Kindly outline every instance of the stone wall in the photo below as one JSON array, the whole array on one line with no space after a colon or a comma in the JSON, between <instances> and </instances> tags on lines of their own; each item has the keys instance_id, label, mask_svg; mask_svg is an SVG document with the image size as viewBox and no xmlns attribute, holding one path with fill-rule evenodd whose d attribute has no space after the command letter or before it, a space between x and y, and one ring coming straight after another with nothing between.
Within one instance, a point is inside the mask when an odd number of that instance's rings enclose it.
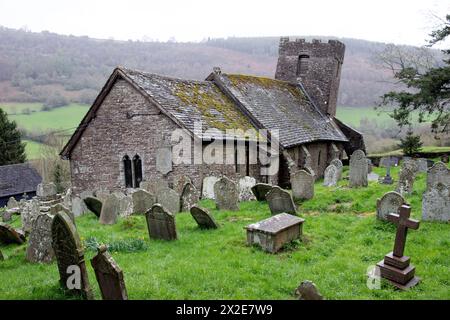
<instances>
[{"instance_id":1,"label":"stone wall","mask_svg":"<svg viewBox=\"0 0 450 320\"><path fill-rule=\"evenodd\" d=\"M291 41L287 38L280 38L279 57L275 77L276 79L294 82L300 81L316 104L325 114L336 115L337 96L340 82L341 68L343 62L345 50L345 45L339 41L333 40L323 43L319 40L314 40L310 43L302 39L298 39ZM299 70L299 58L303 58L304 63L300 63L301 68Z\"/></svg>"},{"instance_id":2,"label":"stone wall","mask_svg":"<svg viewBox=\"0 0 450 320\"><path fill-rule=\"evenodd\" d=\"M119 79L112 88L71 153L70 159L72 179L73 193L78 194L85 190L93 190L104 189L112 191L125 189L125 181L123 163L122 159L127 154L131 159L138 154L142 161L143 171L143 180L151 181L156 178L164 178L171 187L180 176L187 175L192 179L196 187L200 189L204 177L210 175L219 175L224 174L233 179L245 175L246 169L241 166L236 170L235 165L205 165L185 164L173 165L172 171L165 175L158 172L156 166L156 151L159 147L174 145L170 140L173 131L179 126L165 115L155 106L125 81ZM259 165L250 165L250 174L260 182L262 178L259 174ZM192 156L194 147L192 142Z\"/></svg>"}]
</instances>

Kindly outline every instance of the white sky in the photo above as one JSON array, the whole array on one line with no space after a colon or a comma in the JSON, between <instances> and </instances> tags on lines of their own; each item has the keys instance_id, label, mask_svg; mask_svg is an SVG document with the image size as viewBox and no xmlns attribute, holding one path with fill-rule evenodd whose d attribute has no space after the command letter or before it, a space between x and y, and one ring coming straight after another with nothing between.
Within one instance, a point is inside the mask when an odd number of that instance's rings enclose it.
<instances>
[{"instance_id":1,"label":"white sky","mask_svg":"<svg viewBox=\"0 0 450 320\"><path fill-rule=\"evenodd\" d=\"M87 35L91 37L140 40L144 38L165 41L173 37L178 41L199 41L208 37L306 35L348 37L401 44L424 45L430 31L434 29L437 22L434 14L442 18L450 11L450 1L446 0L260 0L152 0L70 0L0 0L0 25L13 28L27 28L33 31L46 30L62 34Z\"/></svg>"}]
</instances>

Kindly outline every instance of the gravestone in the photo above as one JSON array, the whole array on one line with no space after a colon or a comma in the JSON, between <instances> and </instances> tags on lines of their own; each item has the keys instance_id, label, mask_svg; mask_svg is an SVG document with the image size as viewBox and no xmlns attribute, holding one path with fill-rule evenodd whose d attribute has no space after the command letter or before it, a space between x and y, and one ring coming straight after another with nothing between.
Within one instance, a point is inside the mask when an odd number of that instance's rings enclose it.
<instances>
[{"instance_id":1,"label":"gravestone","mask_svg":"<svg viewBox=\"0 0 450 320\"><path fill-rule=\"evenodd\" d=\"M202 199L213 199L214 201L214 187L215 183L220 179L214 176L208 176L203 179L202 188Z\"/></svg>"},{"instance_id":2,"label":"gravestone","mask_svg":"<svg viewBox=\"0 0 450 320\"><path fill-rule=\"evenodd\" d=\"M403 159L401 168L403 169L406 168L410 170L414 175L419 172L419 170L418 163L413 159L408 157L404 157Z\"/></svg>"},{"instance_id":3,"label":"gravestone","mask_svg":"<svg viewBox=\"0 0 450 320\"><path fill-rule=\"evenodd\" d=\"M124 280L123 272L121 269L109 253L105 245L98 246L98 254L91 259L91 264L95 272L96 277L101 293L103 300L128 300L127 292Z\"/></svg>"},{"instance_id":4,"label":"gravestone","mask_svg":"<svg viewBox=\"0 0 450 320\"><path fill-rule=\"evenodd\" d=\"M71 206L72 204L72 211L75 217L81 216L82 215L89 211L84 201L81 197L74 196L73 198L72 196Z\"/></svg>"},{"instance_id":5,"label":"gravestone","mask_svg":"<svg viewBox=\"0 0 450 320\"><path fill-rule=\"evenodd\" d=\"M66 192L63 198L63 205L68 208L72 208L72 190L70 187Z\"/></svg>"},{"instance_id":6,"label":"gravestone","mask_svg":"<svg viewBox=\"0 0 450 320\"><path fill-rule=\"evenodd\" d=\"M114 194L110 194L103 203L100 216L99 219L100 224L111 225L111 224L115 224L117 221L118 216L119 212L119 201L118 199Z\"/></svg>"},{"instance_id":7,"label":"gravestone","mask_svg":"<svg viewBox=\"0 0 450 320\"><path fill-rule=\"evenodd\" d=\"M410 169L412 167L408 166L403 166L400 171L399 175L399 179L396 191L401 194L411 194L413 190L414 181L415 179L415 175L414 171Z\"/></svg>"},{"instance_id":8,"label":"gravestone","mask_svg":"<svg viewBox=\"0 0 450 320\"><path fill-rule=\"evenodd\" d=\"M181 203L181 211L186 212L184 211L188 211L195 205L199 202L199 194L197 190L193 184L189 182L187 183L186 183L181 193L180 201Z\"/></svg>"},{"instance_id":9,"label":"gravestone","mask_svg":"<svg viewBox=\"0 0 450 320\"><path fill-rule=\"evenodd\" d=\"M197 223L200 229L214 229L218 228L218 224L217 224L212 216L208 211L208 210L201 208L197 206L194 206L190 208L190 212L192 216Z\"/></svg>"},{"instance_id":10,"label":"gravestone","mask_svg":"<svg viewBox=\"0 0 450 320\"><path fill-rule=\"evenodd\" d=\"M418 168L418 172L427 172L428 168L428 164L427 159L423 158L419 158L415 160Z\"/></svg>"},{"instance_id":11,"label":"gravestone","mask_svg":"<svg viewBox=\"0 0 450 320\"><path fill-rule=\"evenodd\" d=\"M238 188L235 182L224 176L217 181L214 186L214 194L217 210L222 210L239 211L239 204L238 206L239 199L239 193Z\"/></svg>"},{"instance_id":12,"label":"gravestone","mask_svg":"<svg viewBox=\"0 0 450 320\"><path fill-rule=\"evenodd\" d=\"M84 202L87 208L88 209L92 212L99 218L102 210L102 201L95 197L88 197L84 199Z\"/></svg>"},{"instance_id":13,"label":"gravestone","mask_svg":"<svg viewBox=\"0 0 450 320\"><path fill-rule=\"evenodd\" d=\"M182 194L184 188L186 184L190 183L193 184L192 180L187 176L183 175L179 176L178 175L175 179L174 185L174 189L177 193Z\"/></svg>"},{"instance_id":14,"label":"gravestone","mask_svg":"<svg viewBox=\"0 0 450 320\"><path fill-rule=\"evenodd\" d=\"M268 202L269 207L273 216L280 213L287 213L291 214L296 215L296 207L294 203L293 199L291 195L288 191L284 190L277 186L275 186L266 194L266 198Z\"/></svg>"},{"instance_id":15,"label":"gravestone","mask_svg":"<svg viewBox=\"0 0 450 320\"><path fill-rule=\"evenodd\" d=\"M391 162L392 162L390 157L383 157L380 159L379 166L382 167L388 167L392 166Z\"/></svg>"},{"instance_id":16,"label":"gravestone","mask_svg":"<svg viewBox=\"0 0 450 320\"><path fill-rule=\"evenodd\" d=\"M299 170L291 174L291 179L292 195L294 199L306 200L314 198L314 180L315 180L313 175L304 170Z\"/></svg>"},{"instance_id":17,"label":"gravestone","mask_svg":"<svg viewBox=\"0 0 450 320\"><path fill-rule=\"evenodd\" d=\"M52 247L54 251L60 276L60 284L62 288L73 294L79 295L86 299L93 299L93 295L90 286L84 258L84 252L82 244L75 226L68 215L63 212L60 212L54 217L51 229L52 237Z\"/></svg>"},{"instance_id":18,"label":"gravestone","mask_svg":"<svg viewBox=\"0 0 450 320\"><path fill-rule=\"evenodd\" d=\"M244 201L255 200L255 197L251 189L256 183L256 179L252 177L248 176L244 176L246 177L241 177L238 181L239 197L239 201Z\"/></svg>"},{"instance_id":19,"label":"gravestone","mask_svg":"<svg viewBox=\"0 0 450 320\"><path fill-rule=\"evenodd\" d=\"M120 191L116 191L112 193L116 196L119 201L119 215L123 217L126 217L131 215L133 210L132 198L124 193Z\"/></svg>"},{"instance_id":20,"label":"gravestone","mask_svg":"<svg viewBox=\"0 0 450 320\"><path fill-rule=\"evenodd\" d=\"M296 289L295 293L298 297L299 300L324 300L323 296L320 294L316 286L313 282L307 280L302 282L298 288Z\"/></svg>"},{"instance_id":21,"label":"gravestone","mask_svg":"<svg viewBox=\"0 0 450 320\"><path fill-rule=\"evenodd\" d=\"M367 158L368 170L369 175L372 171L373 167L373 165L372 160Z\"/></svg>"},{"instance_id":22,"label":"gravestone","mask_svg":"<svg viewBox=\"0 0 450 320\"><path fill-rule=\"evenodd\" d=\"M169 240L176 240L177 236L175 220L175 216L171 213L164 209L164 207L159 204L154 204L151 209L147 211L145 215L146 217L147 225L150 238L156 239Z\"/></svg>"},{"instance_id":23,"label":"gravestone","mask_svg":"<svg viewBox=\"0 0 450 320\"><path fill-rule=\"evenodd\" d=\"M75 218L72 212L66 207L63 204L59 203L50 207L49 213L54 216L55 215L59 212L62 211L66 213L71 219L74 224L75 224Z\"/></svg>"},{"instance_id":24,"label":"gravestone","mask_svg":"<svg viewBox=\"0 0 450 320\"><path fill-rule=\"evenodd\" d=\"M390 173L391 167L391 162L390 161L386 163L386 173L382 180L379 182L382 184L393 184L393 182L394 182Z\"/></svg>"},{"instance_id":25,"label":"gravestone","mask_svg":"<svg viewBox=\"0 0 450 320\"><path fill-rule=\"evenodd\" d=\"M338 181L342 178L343 164L341 160L339 159L335 159L330 162L330 165L334 165L338 170Z\"/></svg>"},{"instance_id":26,"label":"gravestone","mask_svg":"<svg viewBox=\"0 0 450 320\"><path fill-rule=\"evenodd\" d=\"M422 219L426 221L439 221L446 222L450 221L450 171L445 164L441 162L437 162L433 167L428 170L427 175L427 188L422 197Z\"/></svg>"},{"instance_id":27,"label":"gravestone","mask_svg":"<svg viewBox=\"0 0 450 320\"><path fill-rule=\"evenodd\" d=\"M399 208L405 203L405 200L399 193L392 191L384 194L381 199L377 199L377 218L381 220L387 220L387 218L388 214L393 213L398 213Z\"/></svg>"},{"instance_id":28,"label":"gravestone","mask_svg":"<svg viewBox=\"0 0 450 320\"><path fill-rule=\"evenodd\" d=\"M441 162L445 163L449 163L449 155L447 154L445 154L441 156Z\"/></svg>"},{"instance_id":29,"label":"gravestone","mask_svg":"<svg viewBox=\"0 0 450 320\"><path fill-rule=\"evenodd\" d=\"M172 152L171 147L162 147L156 149L156 170L164 175L172 171Z\"/></svg>"},{"instance_id":30,"label":"gravestone","mask_svg":"<svg viewBox=\"0 0 450 320\"><path fill-rule=\"evenodd\" d=\"M35 198L33 198L33 199L29 201L22 212L21 211L22 230L27 233L31 232L32 226L34 220L40 213L40 206L39 201Z\"/></svg>"},{"instance_id":31,"label":"gravestone","mask_svg":"<svg viewBox=\"0 0 450 320\"><path fill-rule=\"evenodd\" d=\"M163 207L173 214L179 213L181 208L180 197L180 196L177 192L170 188L166 188L162 189L159 189L157 194L156 197L157 203L161 204Z\"/></svg>"},{"instance_id":32,"label":"gravestone","mask_svg":"<svg viewBox=\"0 0 450 320\"><path fill-rule=\"evenodd\" d=\"M325 169L324 176L324 180L323 185L327 187L336 186L338 181L338 173L339 175L338 169L334 165L330 165Z\"/></svg>"},{"instance_id":33,"label":"gravestone","mask_svg":"<svg viewBox=\"0 0 450 320\"><path fill-rule=\"evenodd\" d=\"M4 212L3 211L2 217L2 221L5 222L10 222L12 219L12 217L14 213L15 212L10 209L9 209Z\"/></svg>"},{"instance_id":34,"label":"gravestone","mask_svg":"<svg viewBox=\"0 0 450 320\"><path fill-rule=\"evenodd\" d=\"M265 201L266 199L266 194L272 189L272 185L263 183L258 183L250 189L252 190L252 191L258 201Z\"/></svg>"},{"instance_id":35,"label":"gravestone","mask_svg":"<svg viewBox=\"0 0 450 320\"><path fill-rule=\"evenodd\" d=\"M373 172L372 172L368 174L367 180L370 181L379 181L379 177L380 179L379 175Z\"/></svg>"},{"instance_id":36,"label":"gravestone","mask_svg":"<svg viewBox=\"0 0 450 320\"><path fill-rule=\"evenodd\" d=\"M106 201L106 200L110 194L110 192L106 190L101 189L96 191L95 190L94 195L96 199L97 199L102 203ZM94 197L90 197L90 198L94 198ZM86 200L85 198L84 200ZM86 201L85 202L86 204Z\"/></svg>"},{"instance_id":37,"label":"gravestone","mask_svg":"<svg viewBox=\"0 0 450 320\"><path fill-rule=\"evenodd\" d=\"M151 194L157 194L158 190L161 189L165 188L169 188L167 180L160 177L157 177L153 178L149 181L142 181L140 184L140 189L142 189L150 193Z\"/></svg>"},{"instance_id":38,"label":"gravestone","mask_svg":"<svg viewBox=\"0 0 450 320\"><path fill-rule=\"evenodd\" d=\"M406 242L407 230L410 229L417 230L419 227L419 221L410 218L411 209L409 205L404 204L400 208L398 214L390 213L387 217L388 221L392 222L397 225L396 236L394 246L394 250L386 255L384 259L377 263L377 268L379 268L381 277L390 281L393 285L402 290L406 290L418 284L420 280L418 277L415 277L415 267L410 264L410 258L404 255L404 251Z\"/></svg>"},{"instance_id":39,"label":"gravestone","mask_svg":"<svg viewBox=\"0 0 450 320\"><path fill-rule=\"evenodd\" d=\"M14 197L10 197L7 203L7 208L10 209L17 208L19 207L19 203L18 202Z\"/></svg>"},{"instance_id":40,"label":"gravestone","mask_svg":"<svg viewBox=\"0 0 450 320\"><path fill-rule=\"evenodd\" d=\"M26 240L25 233L20 230L16 229L9 225L4 223L0 222L0 243L7 244L15 243L16 244L23 244Z\"/></svg>"},{"instance_id":41,"label":"gravestone","mask_svg":"<svg viewBox=\"0 0 450 320\"><path fill-rule=\"evenodd\" d=\"M132 193L131 198L132 196L133 206L133 213L136 214L143 214L149 210L156 201L156 197L152 194L144 190L140 189Z\"/></svg>"},{"instance_id":42,"label":"gravestone","mask_svg":"<svg viewBox=\"0 0 450 320\"><path fill-rule=\"evenodd\" d=\"M54 200L57 194L57 189L55 184L51 182L49 183L41 182L43 183L38 184L36 191L36 194L40 199L45 200Z\"/></svg>"},{"instance_id":43,"label":"gravestone","mask_svg":"<svg viewBox=\"0 0 450 320\"><path fill-rule=\"evenodd\" d=\"M350 160L349 181L349 185L351 188L358 187L368 187L368 182L367 178L368 176L368 164L364 152L361 150L356 150L351 156Z\"/></svg>"},{"instance_id":44,"label":"gravestone","mask_svg":"<svg viewBox=\"0 0 450 320\"><path fill-rule=\"evenodd\" d=\"M247 243L250 245L259 245L265 251L272 253L276 253L286 244L301 237L302 233L302 227L304 219L285 213L281 213L253 224L248 225L245 229L247 230Z\"/></svg>"},{"instance_id":45,"label":"gravestone","mask_svg":"<svg viewBox=\"0 0 450 320\"><path fill-rule=\"evenodd\" d=\"M28 245L26 253L26 258L28 262L35 263L50 263L54 258L54 252L52 246L52 231L53 215L45 213L46 214L41 214L35 219L33 223L33 227L29 237Z\"/></svg>"}]
</instances>

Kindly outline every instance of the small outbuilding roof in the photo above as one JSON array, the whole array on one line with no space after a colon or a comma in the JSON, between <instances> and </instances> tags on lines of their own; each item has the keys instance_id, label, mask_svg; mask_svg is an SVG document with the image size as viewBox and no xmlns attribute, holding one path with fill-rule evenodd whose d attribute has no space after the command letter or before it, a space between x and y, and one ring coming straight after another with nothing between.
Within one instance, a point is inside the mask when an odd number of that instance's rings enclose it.
<instances>
[{"instance_id":1,"label":"small outbuilding roof","mask_svg":"<svg viewBox=\"0 0 450 320\"><path fill-rule=\"evenodd\" d=\"M42 178L36 170L27 163L22 163L20 164L16 164L10 165L0 166L0 197L8 197L25 193L35 192L38 184L42 182Z\"/></svg>"}]
</instances>

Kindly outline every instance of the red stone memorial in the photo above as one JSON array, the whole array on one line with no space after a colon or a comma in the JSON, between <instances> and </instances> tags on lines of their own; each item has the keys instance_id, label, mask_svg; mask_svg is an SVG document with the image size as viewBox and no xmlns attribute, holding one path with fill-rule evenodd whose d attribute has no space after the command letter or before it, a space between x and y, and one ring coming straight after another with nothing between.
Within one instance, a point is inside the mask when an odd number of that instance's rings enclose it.
<instances>
[{"instance_id":1,"label":"red stone memorial","mask_svg":"<svg viewBox=\"0 0 450 320\"><path fill-rule=\"evenodd\" d=\"M418 284L421 279L415 276L415 267L410 264L410 258L404 255L404 251L406 242L406 238L408 229L412 229L417 230L419 227L419 221L410 218L411 209L409 205L403 204L399 210L399 214L391 213L387 215L387 219L397 225L397 230L393 252L388 253L383 260L376 264L380 271L381 277L390 281L393 285L402 290L406 290Z\"/></svg>"}]
</instances>

